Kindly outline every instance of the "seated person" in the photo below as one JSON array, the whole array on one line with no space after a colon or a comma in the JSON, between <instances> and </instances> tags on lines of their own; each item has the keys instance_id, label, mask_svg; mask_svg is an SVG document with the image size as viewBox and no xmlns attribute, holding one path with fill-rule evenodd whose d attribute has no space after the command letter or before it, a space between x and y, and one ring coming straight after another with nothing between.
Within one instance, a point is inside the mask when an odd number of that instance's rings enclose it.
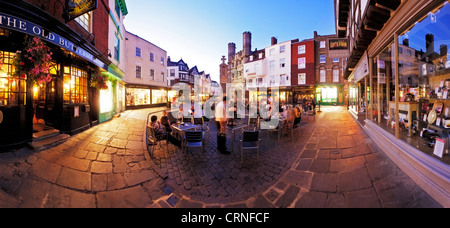
<instances>
[{"instance_id":1,"label":"seated person","mask_svg":"<svg viewBox=\"0 0 450 228\"><path fill-rule=\"evenodd\" d=\"M150 126L154 129L156 138L159 140L165 139L167 135L167 134L162 125L156 120L158 119L157 116L153 115L151 118L151 121Z\"/></svg>"},{"instance_id":2,"label":"seated person","mask_svg":"<svg viewBox=\"0 0 450 228\"><path fill-rule=\"evenodd\" d=\"M153 115L151 118L151 122L150 124L153 128L155 132L155 136L158 140L162 140L167 139L168 141L176 146L181 147L181 142L165 130L161 123L157 121L157 116Z\"/></svg>"},{"instance_id":3,"label":"seated person","mask_svg":"<svg viewBox=\"0 0 450 228\"><path fill-rule=\"evenodd\" d=\"M161 125L165 127L166 132L170 133L172 132L170 120L169 122L169 116L168 118L167 113L168 112L164 111L162 112L162 116L160 120Z\"/></svg>"}]
</instances>

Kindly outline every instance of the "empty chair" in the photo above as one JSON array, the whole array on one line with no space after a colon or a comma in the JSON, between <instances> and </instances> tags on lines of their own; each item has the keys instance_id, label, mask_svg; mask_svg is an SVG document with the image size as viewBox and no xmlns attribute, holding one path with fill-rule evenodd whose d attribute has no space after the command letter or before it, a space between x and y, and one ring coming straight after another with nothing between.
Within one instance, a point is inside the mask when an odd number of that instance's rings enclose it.
<instances>
[{"instance_id":1,"label":"empty chair","mask_svg":"<svg viewBox=\"0 0 450 228\"><path fill-rule=\"evenodd\" d=\"M184 133L184 137L182 146L183 146L182 150L184 151L184 149L189 150L187 149L191 147L196 148L200 148L201 146L203 153L205 149L204 134L204 132L202 131L185 131Z\"/></svg>"},{"instance_id":2,"label":"empty chair","mask_svg":"<svg viewBox=\"0 0 450 228\"><path fill-rule=\"evenodd\" d=\"M286 130L290 130L291 132L291 136L293 139L294 135L294 130L299 128L300 126L301 121L301 117L297 118L295 118L293 123L286 124L285 128Z\"/></svg>"},{"instance_id":3,"label":"empty chair","mask_svg":"<svg viewBox=\"0 0 450 228\"><path fill-rule=\"evenodd\" d=\"M192 124L201 126L201 129L204 130L205 130L205 127L208 131L209 129L209 127L205 125L205 122L203 117L195 118L194 116L192 119Z\"/></svg>"},{"instance_id":4,"label":"empty chair","mask_svg":"<svg viewBox=\"0 0 450 228\"><path fill-rule=\"evenodd\" d=\"M260 143L261 141L259 137L259 131L243 131L242 134L242 139L240 140L241 146L241 163L243 163L244 162L243 157L244 150L251 150L256 149L257 151L257 161L259 161L259 157Z\"/></svg>"}]
</instances>

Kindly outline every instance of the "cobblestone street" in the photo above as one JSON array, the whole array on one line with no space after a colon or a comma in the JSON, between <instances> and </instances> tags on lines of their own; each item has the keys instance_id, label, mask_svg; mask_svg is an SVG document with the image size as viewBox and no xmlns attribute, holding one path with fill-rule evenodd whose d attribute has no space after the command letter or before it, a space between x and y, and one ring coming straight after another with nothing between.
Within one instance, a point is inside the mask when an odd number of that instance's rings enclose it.
<instances>
[{"instance_id":1,"label":"cobblestone street","mask_svg":"<svg viewBox=\"0 0 450 228\"><path fill-rule=\"evenodd\" d=\"M241 165L238 141L240 134L236 134L236 140L232 142L230 133L227 140L229 151L234 145L234 152L229 155L220 154L216 149L216 125L210 122L210 131L207 135L205 153L200 149L191 149L187 152L181 152L174 145L169 145L169 151L165 153L165 143L155 151L155 158L151 159L145 145L145 120L149 112L157 112L163 109L151 109L127 111L120 117L71 137L67 142L51 149L35 153L26 148L0 154L0 207L72 208L76 207L99 208L119 207L154 208L180 208L229 207L233 208L340 207L441 207L384 155L343 107L326 107L314 118L307 116L293 138L283 135L278 142L276 134L261 133L262 145L259 162L256 161L256 152L245 152L245 162Z\"/></svg>"}]
</instances>

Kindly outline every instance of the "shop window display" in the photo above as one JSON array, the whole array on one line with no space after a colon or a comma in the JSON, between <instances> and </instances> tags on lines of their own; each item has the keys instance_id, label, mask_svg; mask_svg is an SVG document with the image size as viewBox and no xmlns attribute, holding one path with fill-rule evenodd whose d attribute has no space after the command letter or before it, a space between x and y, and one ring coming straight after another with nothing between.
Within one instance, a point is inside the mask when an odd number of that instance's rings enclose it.
<instances>
[{"instance_id":1,"label":"shop window display","mask_svg":"<svg viewBox=\"0 0 450 228\"><path fill-rule=\"evenodd\" d=\"M152 90L152 104L162 104L167 103L168 99L167 95L167 91L165 90Z\"/></svg>"},{"instance_id":2,"label":"shop window display","mask_svg":"<svg viewBox=\"0 0 450 228\"><path fill-rule=\"evenodd\" d=\"M151 104L150 95L150 89L149 89L128 88L127 89L127 94L126 105L129 106L149 105Z\"/></svg>"},{"instance_id":3,"label":"shop window display","mask_svg":"<svg viewBox=\"0 0 450 228\"><path fill-rule=\"evenodd\" d=\"M418 112L408 118L412 119L405 118L404 114L400 112L400 122L411 122L412 126L408 124L404 126L413 132L413 136L403 139L412 144L420 150L449 164L450 160L448 153L450 149L449 143L450 137L450 55L449 57L450 36L450 4L447 2L429 13L421 20L416 23L399 36L399 49L402 48L402 54L399 53L399 75L400 103L410 103L418 106L412 109Z\"/></svg>"}]
</instances>

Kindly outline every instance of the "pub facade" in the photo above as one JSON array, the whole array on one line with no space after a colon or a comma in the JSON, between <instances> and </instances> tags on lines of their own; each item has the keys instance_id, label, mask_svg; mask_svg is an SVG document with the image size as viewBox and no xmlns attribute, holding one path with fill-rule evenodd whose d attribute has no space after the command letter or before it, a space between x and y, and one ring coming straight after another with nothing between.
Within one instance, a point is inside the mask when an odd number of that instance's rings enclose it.
<instances>
[{"instance_id":1,"label":"pub facade","mask_svg":"<svg viewBox=\"0 0 450 228\"><path fill-rule=\"evenodd\" d=\"M107 23L109 18L108 6L103 5L103 1L93 1L91 8L82 12L87 12L74 19L68 10L69 5L65 5L59 1L50 0L48 4L42 5L37 1L2 1L0 3L0 146L0 152L12 147L24 145L33 140L33 133L54 129L66 134L75 134L85 130L99 123L99 90L90 86L91 79L95 76L107 72L111 62L107 57L108 47L108 34L94 33L97 29L102 27L102 23ZM51 63L48 70L47 82L41 83L32 83L26 74L19 77L14 74L17 70L13 62L15 54L26 51L27 43L34 39L39 39L48 49L51 56Z\"/></svg>"}]
</instances>

